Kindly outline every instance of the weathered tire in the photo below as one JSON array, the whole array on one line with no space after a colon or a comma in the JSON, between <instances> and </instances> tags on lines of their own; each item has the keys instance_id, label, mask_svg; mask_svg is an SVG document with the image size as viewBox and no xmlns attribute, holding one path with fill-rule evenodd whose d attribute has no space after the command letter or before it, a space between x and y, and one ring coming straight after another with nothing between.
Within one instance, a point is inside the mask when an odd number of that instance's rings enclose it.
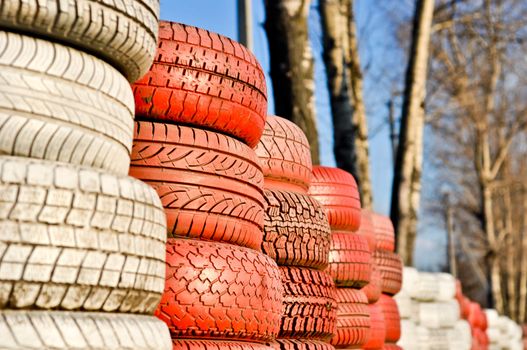
<instances>
[{"instance_id":1,"label":"weathered tire","mask_svg":"<svg viewBox=\"0 0 527 350\"><path fill-rule=\"evenodd\" d=\"M305 338L328 339L332 336L335 329L337 304L335 298L336 288L330 276L324 272L305 268L282 266L280 269L284 291L284 305L285 309L282 318L279 336L282 338Z\"/></svg>"},{"instance_id":2,"label":"weathered tire","mask_svg":"<svg viewBox=\"0 0 527 350\"><path fill-rule=\"evenodd\" d=\"M395 239L393 223L389 217L372 212L371 213L371 219L373 224L374 230L375 246L375 250L381 250L393 252L395 248Z\"/></svg>"},{"instance_id":3,"label":"weathered tire","mask_svg":"<svg viewBox=\"0 0 527 350\"><path fill-rule=\"evenodd\" d=\"M368 284L371 278L372 268L372 256L366 238L351 232L332 232L331 249L329 255L329 265L326 271L333 277L335 284L339 287L350 287L359 288Z\"/></svg>"},{"instance_id":4,"label":"weathered tire","mask_svg":"<svg viewBox=\"0 0 527 350\"><path fill-rule=\"evenodd\" d=\"M271 346L257 343L217 340L198 339L173 339L172 342L172 350L271 350L275 349Z\"/></svg>"},{"instance_id":5,"label":"weathered tire","mask_svg":"<svg viewBox=\"0 0 527 350\"><path fill-rule=\"evenodd\" d=\"M23 308L110 311L141 313L151 313L156 308L163 290L164 278L164 249L166 238L165 216L157 194L148 186L130 177L117 177L98 170L75 167L67 164L16 157L0 157L0 308Z\"/></svg>"},{"instance_id":6,"label":"weathered tire","mask_svg":"<svg viewBox=\"0 0 527 350\"><path fill-rule=\"evenodd\" d=\"M133 130L134 106L132 92L126 79L116 70L106 63L90 55L62 45L18 34L0 31L0 155L11 155L58 161L98 168L119 175L127 175ZM0 11L16 3L25 2L28 7L38 2L14 1L3 1Z\"/></svg>"},{"instance_id":7,"label":"weathered tire","mask_svg":"<svg viewBox=\"0 0 527 350\"><path fill-rule=\"evenodd\" d=\"M335 348L331 345L329 343L318 340L308 339L277 339L272 344L275 350L334 350Z\"/></svg>"},{"instance_id":8,"label":"weathered tire","mask_svg":"<svg viewBox=\"0 0 527 350\"><path fill-rule=\"evenodd\" d=\"M379 301L383 314L384 318L386 331L385 340L388 343L396 343L400 339L401 335L401 321L399 312L397 304L393 298L389 296L382 294Z\"/></svg>"},{"instance_id":9,"label":"weathered tire","mask_svg":"<svg viewBox=\"0 0 527 350\"><path fill-rule=\"evenodd\" d=\"M369 304L368 306L370 314L370 320L371 324L370 331L370 335L367 341L363 346L362 349L369 350L375 350L382 349L384 345L385 341L385 336L386 330L384 320L384 316L379 302L373 304Z\"/></svg>"},{"instance_id":10,"label":"weathered tire","mask_svg":"<svg viewBox=\"0 0 527 350\"><path fill-rule=\"evenodd\" d=\"M361 289L364 293L368 299L368 303L370 304L374 303L378 301L380 297L382 292L381 287L381 279L380 272L378 268L375 263L372 263L372 271L371 275L370 282Z\"/></svg>"},{"instance_id":11,"label":"weathered tire","mask_svg":"<svg viewBox=\"0 0 527 350\"><path fill-rule=\"evenodd\" d=\"M307 193L311 181L312 173L312 164L309 144L305 134L297 125L283 118L275 116L268 116L266 122L264 131L259 143L255 150L260 160L265 178L265 187L269 189L277 189Z\"/></svg>"},{"instance_id":12,"label":"weathered tire","mask_svg":"<svg viewBox=\"0 0 527 350\"><path fill-rule=\"evenodd\" d=\"M347 230L354 231L358 230L361 224L361 209L360 198L356 182L352 175L340 169L320 166L313 166L313 174L309 191L312 196L322 204L326 211L331 228L335 230Z\"/></svg>"},{"instance_id":13,"label":"weathered tire","mask_svg":"<svg viewBox=\"0 0 527 350\"><path fill-rule=\"evenodd\" d=\"M266 341L274 339L279 332L283 293L280 273L275 262L264 254L250 249L222 243L175 238L169 238L167 244L167 267L165 291L156 314L161 319L168 325L173 338L216 338L255 341Z\"/></svg>"},{"instance_id":14,"label":"weathered tire","mask_svg":"<svg viewBox=\"0 0 527 350\"><path fill-rule=\"evenodd\" d=\"M67 350L72 349L89 350L171 350L170 336L166 325L155 317L135 315L104 313L47 311L3 310L0 313L0 348L8 350L24 350L29 349L48 350Z\"/></svg>"},{"instance_id":15,"label":"weathered tire","mask_svg":"<svg viewBox=\"0 0 527 350\"><path fill-rule=\"evenodd\" d=\"M267 110L266 87L264 74L254 55L240 44L226 37L198 28L181 24L161 21L159 31L159 44L154 62L148 73L133 85L136 103L136 117L193 125L213 130L230 135L243 141L253 148L257 145L264 129Z\"/></svg>"},{"instance_id":16,"label":"weathered tire","mask_svg":"<svg viewBox=\"0 0 527 350\"><path fill-rule=\"evenodd\" d=\"M360 290L349 288L337 288L336 298L338 303L337 314L337 326L335 336L331 339L331 343L339 348L344 348L350 346L355 346L359 347L365 344L369 337L370 333L371 323L367 298L364 293Z\"/></svg>"},{"instance_id":17,"label":"weathered tire","mask_svg":"<svg viewBox=\"0 0 527 350\"><path fill-rule=\"evenodd\" d=\"M132 83L146 73L152 63L155 51L158 28L159 8L159 0L128 0L126 4L113 0L109 1L93 0L78 0L67 3L58 0L41 2L37 1L31 2L20 0L10 0L2 2L0 14L0 27L43 37L52 41L58 41L79 48L102 58L116 66Z\"/></svg>"},{"instance_id":18,"label":"weathered tire","mask_svg":"<svg viewBox=\"0 0 527 350\"><path fill-rule=\"evenodd\" d=\"M360 226L356 232L359 235L363 236L367 241L371 252L375 252L377 250L376 230L374 225L372 213L367 210L361 210L360 217L361 215L361 221Z\"/></svg>"},{"instance_id":19,"label":"weathered tire","mask_svg":"<svg viewBox=\"0 0 527 350\"><path fill-rule=\"evenodd\" d=\"M262 241L264 213L263 184L263 175L254 151L240 141L218 133L189 127L150 122L136 122L130 174L146 182L156 189L165 208L167 217L169 237L181 236L226 242L259 250Z\"/></svg>"},{"instance_id":20,"label":"weathered tire","mask_svg":"<svg viewBox=\"0 0 527 350\"><path fill-rule=\"evenodd\" d=\"M403 264L400 256L392 252L376 251L373 255L375 264L376 264L379 270L381 278L381 289L383 293L390 295L394 295L398 293L401 289L402 281L402 274Z\"/></svg>"},{"instance_id":21,"label":"weathered tire","mask_svg":"<svg viewBox=\"0 0 527 350\"><path fill-rule=\"evenodd\" d=\"M299 266L323 269L327 266L329 257L331 231L324 211L320 204L309 195L288 191L265 189L266 207L264 221L264 234L262 250L280 265Z\"/></svg>"}]
</instances>

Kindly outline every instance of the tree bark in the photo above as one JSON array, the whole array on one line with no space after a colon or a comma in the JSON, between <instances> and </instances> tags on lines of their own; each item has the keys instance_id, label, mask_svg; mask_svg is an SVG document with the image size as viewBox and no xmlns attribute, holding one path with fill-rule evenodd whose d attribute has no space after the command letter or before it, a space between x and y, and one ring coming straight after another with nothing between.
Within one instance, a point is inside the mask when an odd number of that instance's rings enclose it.
<instances>
[{"instance_id":1,"label":"tree bark","mask_svg":"<svg viewBox=\"0 0 527 350\"><path fill-rule=\"evenodd\" d=\"M420 194L420 183L422 164L424 117L424 102L430 37L434 6L434 0L417 0L413 26L412 41L406 78L398 149L394 172L394 177L392 190L391 217L395 228L397 240L397 250L406 265L413 265L413 250L417 225L417 217Z\"/></svg>"},{"instance_id":2,"label":"tree bark","mask_svg":"<svg viewBox=\"0 0 527 350\"><path fill-rule=\"evenodd\" d=\"M308 19L310 0L265 0L266 14L265 27L269 44L270 58L270 73L272 80L276 114L290 120L299 126L305 133L310 144L313 164L319 164L319 152L314 93L315 84L314 79L314 62L308 34Z\"/></svg>"}]
</instances>

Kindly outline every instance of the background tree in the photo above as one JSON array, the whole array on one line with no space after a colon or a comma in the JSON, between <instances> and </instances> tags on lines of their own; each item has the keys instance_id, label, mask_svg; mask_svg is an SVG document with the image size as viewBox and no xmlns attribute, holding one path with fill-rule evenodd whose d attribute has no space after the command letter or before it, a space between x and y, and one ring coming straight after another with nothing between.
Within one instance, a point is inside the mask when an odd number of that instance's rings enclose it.
<instances>
[{"instance_id":1,"label":"background tree","mask_svg":"<svg viewBox=\"0 0 527 350\"><path fill-rule=\"evenodd\" d=\"M275 114L290 120L299 126L305 133L311 146L312 160L314 164L319 164L319 152L314 93L315 84L314 79L314 65L313 56L309 41L308 28L308 17L311 0L265 0L266 17L265 22L265 27L269 44L270 58L270 74L272 79L275 108Z\"/></svg>"}]
</instances>

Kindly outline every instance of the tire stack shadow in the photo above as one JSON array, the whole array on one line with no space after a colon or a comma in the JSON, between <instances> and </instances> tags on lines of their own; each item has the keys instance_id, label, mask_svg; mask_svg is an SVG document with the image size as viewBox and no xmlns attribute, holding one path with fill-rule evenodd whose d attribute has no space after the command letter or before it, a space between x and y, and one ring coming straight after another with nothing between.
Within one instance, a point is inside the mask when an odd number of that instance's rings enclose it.
<instances>
[{"instance_id":1,"label":"tire stack shadow","mask_svg":"<svg viewBox=\"0 0 527 350\"><path fill-rule=\"evenodd\" d=\"M137 110L130 174L150 184L159 194L167 215L166 280L163 297L155 314L169 326L173 349L258 350L273 349L269 345L278 334L282 311L283 291L280 272L275 262L261 252L264 218L263 174L253 147L259 142L265 124L267 107L265 77L252 53L238 43L226 37L196 27L161 21L158 47L151 70L133 86Z\"/></svg>"},{"instance_id":2,"label":"tire stack shadow","mask_svg":"<svg viewBox=\"0 0 527 350\"><path fill-rule=\"evenodd\" d=\"M160 300L164 284L166 221L159 197L152 188L128 175L133 134L134 102L130 84L145 74L152 62L157 42L159 1L129 0L126 7L109 1L82 0L65 2L12 0L1 2L0 14L0 349L171 349L167 326L152 315Z\"/></svg>"}]
</instances>

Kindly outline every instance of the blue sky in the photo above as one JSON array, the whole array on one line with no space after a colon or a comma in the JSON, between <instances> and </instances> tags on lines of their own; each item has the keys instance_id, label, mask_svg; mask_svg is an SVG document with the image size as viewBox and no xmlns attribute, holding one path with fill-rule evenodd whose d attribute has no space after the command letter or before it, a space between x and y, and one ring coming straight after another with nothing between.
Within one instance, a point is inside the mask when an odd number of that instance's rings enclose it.
<instances>
[{"instance_id":1,"label":"blue sky","mask_svg":"<svg viewBox=\"0 0 527 350\"><path fill-rule=\"evenodd\" d=\"M400 89L394 81L402 84L406 63L395 38L394 14L390 8L391 0L370 1L365 0L356 2L356 13L361 59L365 77L364 91L367 108L370 136L370 165L374 195L374 208L378 213L389 214L392 174L392 160L387 119L388 115L387 103L393 89ZM237 39L236 0L161 0L161 19L197 26ZM332 149L332 130L329 101L326 87L324 67L321 58L320 24L315 0L310 15L311 40L315 56L316 104L319 133L321 162L323 165L334 166L335 162ZM266 35L262 25L265 17L263 0L253 0L254 36L254 53L259 60L266 74L267 80L269 104L268 113L272 114L274 110L269 72L269 58ZM437 245L442 244L441 235L429 229L424 229L417 243L419 252L416 257L418 266L430 268L442 259L442 254L437 252ZM404 14L397 13L396 16L406 16L411 12Z\"/></svg>"}]
</instances>

